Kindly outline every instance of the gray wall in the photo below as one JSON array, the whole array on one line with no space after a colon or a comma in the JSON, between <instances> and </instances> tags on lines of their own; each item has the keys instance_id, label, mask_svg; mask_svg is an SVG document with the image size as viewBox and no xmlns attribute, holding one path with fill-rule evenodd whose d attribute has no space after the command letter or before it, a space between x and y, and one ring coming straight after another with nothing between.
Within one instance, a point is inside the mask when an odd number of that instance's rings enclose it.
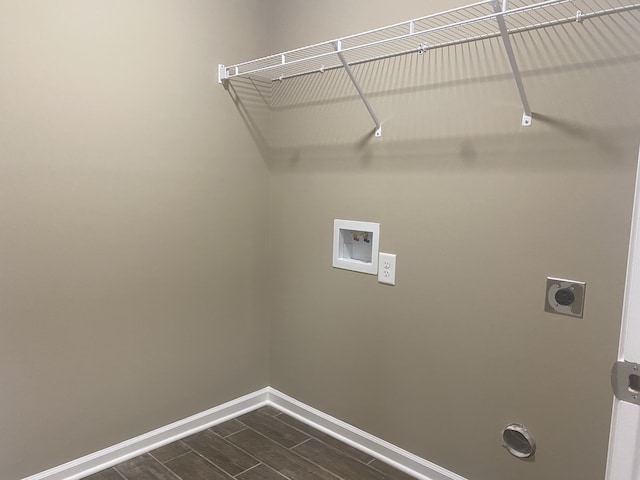
<instances>
[{"instance_id":1,"label":"gray wall","mask_svg":"<svg viewBox=\"0 0 640 480\"><path fill-rule=\"evenodd\" d=\"M384 121L384 138L372 140L370 120L341 71L270 85L235 80L228 91L215 84L215 64L260 56L448 8L454 2L400 0L383 9L363 0L311 2L289 0L64 2L8 1L0 3L0 267L0 426L0 477L17 479L104 448L269 384L297 398L473 480L603 478L611 403L607 374L616 352L640 120L638 16L620 17L528 33L513 39L536 117L530 129L520 127L521 108L500 43L493 40L365 65L356 69ZM334 217L382 223L381 250L398 254L397 287L383 287L372 277L331 268L331 228ZM544 278L549 274L588 281L585 319L553 316L543 313ZM499 446L498 430L511 421L526 423L537 437L540 451L533 462L516 461Z\"/></svg>"},{"instance_id":2,"label":"gray wall","mask_svg":"<svg viewBox=\"0 0 640 480\"><path fill-rule=\"evenodd\" d=\"M519 35L513 38L535 116L532 128L520 127L521 106L500 42L491 40L356 67L383 124L383 139L368 138L373 126L343 72L333 72L275 84L272 140L271 215L273 321L271 384L290 395L473 480L603 479L611 408L609 370L616 356L639 132L640 41L637 15L602 19ZM309 44L449 8L455 2L401 0L380 9L365 1L306 2L279 0L279 28L273 32L275 51ZM332 223L334 218L381 222L381 251L398 254L397 286L379 286L375 277L331 268ZM546 275L581 279L588 283L584 319L547 315L543 310ZM519 461L509 456L499 443L499 430L509 422L524 422L537 437L539 449L534 461Z\"/></svg>"},{"instance_id":3,"label":"gray wall","mask_svg":"<svg viewBox=\"0 0 640 480\"><path fill-rule=\"evenodd\" d=\"M267 54L266 4L260 0L220 1L0 1L0 478L19 479L136 436L267 385L267 303L266 299L268 170L228 93L216 83L216 63Z\"/></svg>"}]
</instances>

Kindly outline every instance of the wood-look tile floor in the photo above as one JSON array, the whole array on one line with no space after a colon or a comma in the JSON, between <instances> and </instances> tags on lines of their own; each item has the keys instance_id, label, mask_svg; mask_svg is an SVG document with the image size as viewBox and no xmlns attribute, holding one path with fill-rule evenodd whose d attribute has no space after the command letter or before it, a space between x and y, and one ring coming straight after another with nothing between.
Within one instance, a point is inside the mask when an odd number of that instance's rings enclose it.
<instances>
[{"instance_id":1,"label":"wood-look tile floor","mask_svg":"<svg viewBox=\"0 0 640 480\"><path fill-rule=\"evenodd\" d=\"M86 478L86 480L298 480L410 480L412 477L360 451L321 432L270 406L266 406L115 466Z\"/></svg>"}]
</instances>

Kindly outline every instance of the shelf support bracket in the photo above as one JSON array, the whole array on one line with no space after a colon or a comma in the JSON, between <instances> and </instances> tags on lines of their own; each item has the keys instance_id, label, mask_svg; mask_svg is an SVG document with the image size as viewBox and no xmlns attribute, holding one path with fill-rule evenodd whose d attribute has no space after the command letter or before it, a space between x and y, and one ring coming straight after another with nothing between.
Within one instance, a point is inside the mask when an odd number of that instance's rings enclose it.
<instances>
[{"instance_id":1,"label":"shelf support bracket","mask_svg":"<svg viewBox=\"0 0 640 480\"><path fill-rule=\"evenodd\" d=\"M526 94L519 69L516 60L512 44L504 18L504 14L508 9L508 0L502 0L502 6L500 0L495 0L494 7L495 13L497 13L496 18L500 31L500 33L512 70L523 106L524 112L522 119L522 126L530 126L532 121L532 114Z\"/></svg>"},{"instance_id":2,"label":"shelf support bracket","mask_svg":"<svg viewBox=\"0 0 640 480\"><path fill-rule=\"evenodd\" d=\"M334 47L337 55L350 79L353 84L371 117L375 124L375 137L381 137L382 133L381 124L376 114L363 91L360 85L355 77L351 68L343 55L341 41L339 40L334 43Z\"/></svg>"},{"instance_id":3,"label":"shelf support bracket","mask_svg":"<svg viewBox=\"0 0 640 480\"><path fill-rule=\"evenodd\" d=\"M219 64L218 67L218 83L221 84L228 80L229 76L228 71L225 65Z\"/></svg>"}]
</instances>

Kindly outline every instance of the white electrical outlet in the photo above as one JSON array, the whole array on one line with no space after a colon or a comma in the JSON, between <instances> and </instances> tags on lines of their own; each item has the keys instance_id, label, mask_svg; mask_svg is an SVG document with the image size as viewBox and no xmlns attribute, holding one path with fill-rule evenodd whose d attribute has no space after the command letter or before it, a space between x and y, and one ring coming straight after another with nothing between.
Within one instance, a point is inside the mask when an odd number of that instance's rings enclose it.
<instances>
[{"instance_id":1,"label":"white electrical outlet","mask_svg":"<svg viewBox=\"0 0 640 480\"><path fill-rule=\"evenodd\" d=\"M396 254L379 253L378 274L378 282L381 283L391 285L395 285L396 269Z\"/></svg>"}]
</instances>

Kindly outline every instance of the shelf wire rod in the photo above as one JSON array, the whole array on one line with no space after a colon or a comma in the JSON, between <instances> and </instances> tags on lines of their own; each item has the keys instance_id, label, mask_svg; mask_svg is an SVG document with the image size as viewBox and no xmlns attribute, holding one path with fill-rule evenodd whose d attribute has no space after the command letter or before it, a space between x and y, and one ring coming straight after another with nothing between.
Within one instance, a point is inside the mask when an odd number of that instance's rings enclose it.
<instances>
[{"instance_id":1,"label":"shelf wire rod","mask_svg":"<svg viewBox=\"0 0 640 480\"><path fill-rule=\"evenodd\" d=\"M481 22L474 24L467 25L467 29L472 32L476 32L476 34L482 34L486 33L486 32L482 30L479 24ZM454 17L457 21L461 21L460 16L458 15L454 15Z\"/></svg>"},{"instance_id":2,"label":"shelf wire rod","mask_svg":"<svg viewBox=\"0 0 640 480\"><path fill-rule=\"evenodd\" d=\"M544 21L545 17L538 12L536 11L530 11L532 12L527 12L522 16L524 17L517 19L523 21L522 23L530 24L534 24L539 23L542 21Z\"/></svg>"},{"instance_id":3,"label":"shelf wire rod","mask_svg":"<svg viewBox=\"0 0 640 480\"><path fill-rule=\"evenodd\" d=\"M523 21L523 23L534 24L544 22L549 17L544 15L544 12L536 9L523 14L523 17L518 19ZM559 9L554 8L554 12Z\"/></svg>"},{"instance_id":4,"label":"shelf wire rod","mask_svg":"<svg viewBox=\"0 0 640 480\"><path fill-rule=\"evenodd\" d=\"M440 31L457 28L462 26L503 16L504 12L494 12L480 17L469 19L439 27L419 31L412 34L406 34L372 43L342 49L342 53L353 51L380 44L392 42ZM510 10L509 13L522 12L545 5L550 5L573 0L548 0L534 5L528 5ZM324 53L290 61L286 65L288 66L301 63L328 57L335 51L330 53ZM242 72L242 75L249 75L281 67L283 66L280 64ZM285 52L287 55L293 51ZM245 61L244 65L251 63ZM326 44L317 44L319 45L327 45ZM281 54L276 55L278 58ZM236 67L235 65L228 68ZM303 50L299 48L297 51ZM337 42L342 40L335 40Z\"/></svg>"},{"instance_id":5,"label":"shelf wire rod","mask_svg":"<svg viewBox=\"0 0 640 480\"><path fill-rule=\"evenodd\" d=\"M519 27L514 27L509 30L510 33L519 33L544 28L570 23L576 23L576 16L575 14L571 16L563 18L550 20L536 24ZM612 7L608 9L585 13L583 12L581 16L581 21L602 16L610 15L640 9L640 4L631 4L626 6Z\"/></svg>"}]
</instances>

